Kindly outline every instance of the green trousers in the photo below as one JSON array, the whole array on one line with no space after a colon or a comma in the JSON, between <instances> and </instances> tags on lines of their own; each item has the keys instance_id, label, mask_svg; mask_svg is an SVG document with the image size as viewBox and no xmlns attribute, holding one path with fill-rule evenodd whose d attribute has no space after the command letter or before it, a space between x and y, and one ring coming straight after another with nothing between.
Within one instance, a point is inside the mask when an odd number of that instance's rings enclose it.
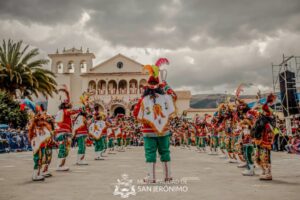
<instances>
[{"instance_id":1,"label":"green trousers","mask_svg":"<svg viewBox=\"0 0 300 200\"><path fill-rule=\"evenodd\" d=\"M198 147L199 143L199 136L196 136L196 147Z\"/></svg>"},{"instance_id":2,"label":"green trousers","mask_svg":"<svg viewBox=\"0 0 300 200\"><path fill-rule=\"evenodd\" d=\"M45 156L44 154L45 158L45 164L49 164L48 165L51 163L52 157L52 147L46 147L45 150Z\"/></svg>"},{"instance_id":3,"label":"green trousers","mask_svg":"<svg viewBox=\"0 0 300 200\"><path fill-rule=\"evenodd\" d=\"M101 139L95 140L94 141L95 152L103 151L104 149L104 141L103 137L99 138Z\"/></svg>"},{"instance_id":4,"label":"green trousers","mask_svg":"<svg viewBox=\"0 0 300 200\"><path fill-rule=\"evenodd\" d=\"M220 144L220 149L224 150L225 148L226 150L225 137L224 136L220 136L219 139L220 143L219 146Z\"/></svg>"},{"instance_id":5,"label":"green trousers","mask_svg":"<svg viewBox=\"0 0 300 200\"><path fill-rule=\"evenodd\" d=\"M199 147L203 148L206 147L206 138L204 137L200 137L199 140Z\"/></svg>"},{"instance_id":6,"label":"green trousers","mask_svg":"<svg viewBox=\"0 0 300 200\"><path fill-rule=\"evenodd\" d=\"M145 152L146 162L156 162L156 158L157 150L160 156L160 160L163 162L167 162L171 160L170 155L170 149L169 151L170 143L170 136L168 135L169 136L157 137L144 137L144 146Z\"/></svg>"},{"instance_id":7,"label":"green trousers","mask_svg":"<svg viewBox=\"0 0 300 200\"><path fill-rule=\"evenodd\" d=\"M181 144L184 144L185 143L184 138L181 138Z\"/></svg>"},{"instance_id":8,"label":"green trousers","mask_svg":"<svg viewBox=\"0 0 300 200\"><path fill-rule=\"evenodd\" d=\"M61 136L57 137L57 141L59 142L59 147L58 147L59 149L58 158L66 158L68 155L68 151L67 144L68 140L67 135L59 135Z\"/></svg>"},{"instance_id":9,"label":"green trousers","mask_svg":"<svg viewBox=\"0 0 300 200\"><path fill-rule=\"evenodd\" d=\"M108 144L108 148L113 148L114 146L114 138L109 138Z\"/></svg>"},{"instance_id":10,"label":"green trousers","mask_svg":"<svg viewBox=\"0 0 300 200\"><path fill-rule=\"evenodd\" d=\"M117 145L120 147L122 144L122 138L117 138Z\"/></svg>"},{"instance_id":11,"label":"green trousers","mask_svg":"<svg viewBox=\"0 0 300 200\"><path fill-rule=\"evenodd\" d=\"M228 136L228 134L225 138L225 145L227 152L232 153L233 151L234 142L234 138L232 136Z\"/></svg>"},{"instance_id":12,"label":"green trousers","mask_svg":"<svg viewBox=\"0 0 300 200\"><path fill-rule=\"evenodd\" d=\"M188 145L191 145L192 141L190 137L188 139Z\"/></svg>"},{"instance_id":13,"label":"green trousers","mask_svg":"<svg viewBox=\"0 0 300 200\"><path fill-rule=\"evenodd\" d=\"M77 137L78 150L78 154L85 154L86 146L85 141L87 136L84 135L82 136Z\"/></svg>"},{"instance_id":14,"label":"green trousers","mask_svg":"<svg viewBox=\"0 0 300 200\"><path fill-rule=\"evenodd\" d=\"M217 148L219 144L219 141L218 136L211 136L211 140L210 145L212 148Z\"/></svg>"},{"instance_id":15,"label":"green trousers","mask_svg":"<svg viewBox=\"0 0 300 200\"><path fill-rule=\"evenodd\" d=\"M42 166L42 159L45 153L45 148L41 148L38 152L33 155L34 167L35 170L40 169L38 168Z\"/></svg>"},{"instance_id":16,"label":"green trousers","mask_svg":"<svg viewBox=\"0 0 300 200\"><path fill-rule=\"evenodd\" d=\"M246 144L248 145L243 145L243 151L244 157L246 161L247 165L247 168L250 169L250 165L253 165L252 155L254 151L254 148L252 144Z\"/></svg>"},{"instance_id":17,"label":"green trousers","mask_svg":"<svg viewBox=\"0 0 300 200\"><path fill-rule=\"evenodd\" d=\"M107 136L104 136L100 138L103 138L103 148L106 149L107 149Z\"/></svg>"},{"instance_id":18,"label":"green trousers","mask_svg":"<svg viewBox=\"0 0 300 200\"><path fill-rule=\"evenodd\" d=\"M125 146L128 147L126 146L130 145L130 138L126 138L126 141Z\"/></svg>"}]
</instances>

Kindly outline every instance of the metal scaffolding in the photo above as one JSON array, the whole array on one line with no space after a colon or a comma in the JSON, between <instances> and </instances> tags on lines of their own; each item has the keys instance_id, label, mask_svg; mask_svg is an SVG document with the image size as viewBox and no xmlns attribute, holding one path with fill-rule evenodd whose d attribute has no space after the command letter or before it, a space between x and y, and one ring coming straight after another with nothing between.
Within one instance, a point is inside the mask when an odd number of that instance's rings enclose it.
<instances>
[{"instance_id":1,"label":"metal scaffolding","mask_svg":"<svg viewBox=\"0 0 300 200\"><path fill-rule=\"evenodd\" d=\"M287 93L290 89L291 90L295 88L288 88L288 86L290 82L287 81L286 73L281 73L284 72L289 71L295 73L295 80L297 93L299 92L300 88L300 56L287 56L283 55L283 59L281 63L277 65L272 63L272 67L273 87L273 92L276 94L280 94L280 83L279 81L281 77L285 82L286 93L280 98L287 98L287 102L288 101L288 97ZM292 107L288 107L289 105L286 106L286 107L282 105L282 100L280 106L276 106L275 109L280 112L284 109L289 113L289 109Z\"/></svg>"},{"instance_id":2,"label":"metal scaffolding","mask_svg":"<svg viewBox=\"0 0 300 200\"><path fill-rule=\"evenodd\" d=\"M290 108L291 109L295 107L289 107L288 92L289 90L293 90L296 89L297 93L299 93L300 87L300 56L287 56L283 55L282 61L281 63L276 65L272 63L272 67L273 87L273 92L278 95L277 96L281 98L280 105L280 107L277 103L275 106L275 112L281 112L286 111L287 113L287 117L285 117L287 131L289 135L291 132L291 119L295 118L300 116L299 114L295 115L291 115L289 112ZM285 72L289 71L295 73L295 80L296 88L294 87L290 88L291 82L288 82L287 79L286 73ZM285 93L281 95L280 88L280 79L284 80L285 84ZM286 98L287 105L285 106L284 107L283 103L282 99ZM299 102L297 102L297 108L299 108Z\"/></svg>"}]
</instances>

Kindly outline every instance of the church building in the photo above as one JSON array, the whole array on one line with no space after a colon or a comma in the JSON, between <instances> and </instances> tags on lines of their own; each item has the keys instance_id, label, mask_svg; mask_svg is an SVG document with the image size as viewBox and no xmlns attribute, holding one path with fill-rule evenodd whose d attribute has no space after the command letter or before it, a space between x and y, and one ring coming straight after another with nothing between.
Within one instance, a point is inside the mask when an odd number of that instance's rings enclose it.
<instances>
[{"instance_id":1,"label":"church building","mask_svg":"<svg viewBox=\"0 0 300 200\"><path fill-rule=\"evenodd\" d=\"M97 65L93 65L93 59L95 59L95 55L88 50L85 52L81 49L72 48L67 50L64 49L60 54L58 50L55 54L49 54L51 61L51 70L56 76L56 80L59 87L66 86L70 92L71 100L74 106L80 105L79 100L83 92L88 92L92 93L90 99L101 106L101 110L106 114L115 115L119 113L129 115L143 92L143 88L147 83L148 76L144 70L143 72L143 64L121 54L118 54ZM177 104L178 114L180 114L185 110L189 110L191 95L190 91L176 91L178 98ZM48 104L48 111L50 114L54 114L58 111L58 107L60 103L59 96L55 94L54 98L49 99Z\"/></svg>"}]
</instances>

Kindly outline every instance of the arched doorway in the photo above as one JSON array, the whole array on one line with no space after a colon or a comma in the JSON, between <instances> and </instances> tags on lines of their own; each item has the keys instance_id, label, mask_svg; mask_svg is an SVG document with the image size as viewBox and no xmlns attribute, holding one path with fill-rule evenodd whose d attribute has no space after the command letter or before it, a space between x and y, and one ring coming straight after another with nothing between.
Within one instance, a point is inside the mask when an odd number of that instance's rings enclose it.
<instances>
[{"instance_id":1,"label":"arched doorway","mask_svg":"<svg viewBox=\"0 0 300 200\"><path fill-rule=\"evenodd\" d=\"M115 108L114 111L114 116L118 116L116 115L121 114L125 115L126 113L125 109L123 107L119 106Z\"/></svg>"}]
</instances>

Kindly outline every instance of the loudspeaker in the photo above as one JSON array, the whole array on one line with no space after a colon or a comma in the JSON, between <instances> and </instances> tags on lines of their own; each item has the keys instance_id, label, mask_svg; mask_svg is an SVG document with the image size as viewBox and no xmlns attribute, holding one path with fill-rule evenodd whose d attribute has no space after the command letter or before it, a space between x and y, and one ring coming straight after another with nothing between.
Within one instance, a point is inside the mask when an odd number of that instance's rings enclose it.
<instances>
[{"instance_id":1,"label":"loudspeaker","mask_svg":"<svg viewBox=\"0 0 300 200\"><path fill-rule=\"evenodd\" d=\"M295 73L288 70L284 71L285 72L280 73L279 77L280 87L281 101L284 108L283 107L283 112L285 117L289 115L299 114L299 110L297 92L296 88ZM287 112L287 107L288 109L289 112Z\"/></svg>"}]
</instances>

